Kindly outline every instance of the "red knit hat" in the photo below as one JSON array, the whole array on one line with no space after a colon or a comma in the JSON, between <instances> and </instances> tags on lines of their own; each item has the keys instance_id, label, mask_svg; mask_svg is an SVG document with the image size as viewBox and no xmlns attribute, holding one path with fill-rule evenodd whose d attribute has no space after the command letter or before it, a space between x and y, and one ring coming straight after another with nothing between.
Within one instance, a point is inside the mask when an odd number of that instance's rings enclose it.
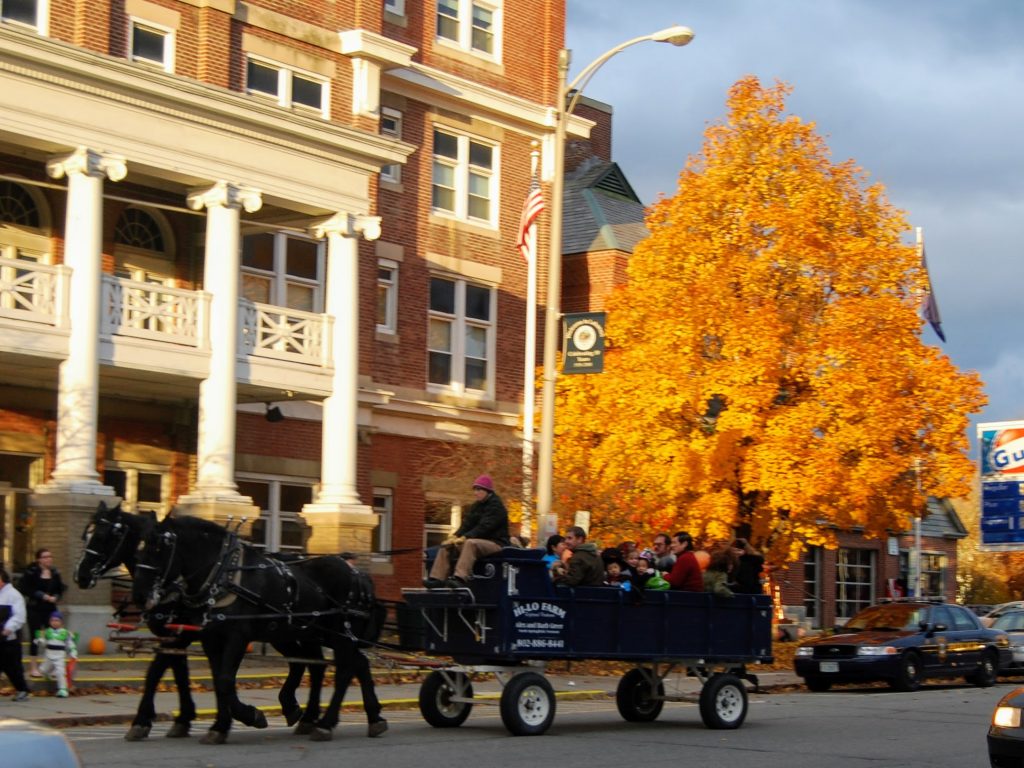
<instances>
[{"instance_id":1,"label":"red knit hat","mask_svg":"<svg viewBox=\"0 0 1024 768\"><path fill-rule=\"evenodd\" d=\"M493 493L494 489L493 481L489 475L480 475L474 482L472 487L475 489L480 488Z\"/></svg>"}]
</instances>

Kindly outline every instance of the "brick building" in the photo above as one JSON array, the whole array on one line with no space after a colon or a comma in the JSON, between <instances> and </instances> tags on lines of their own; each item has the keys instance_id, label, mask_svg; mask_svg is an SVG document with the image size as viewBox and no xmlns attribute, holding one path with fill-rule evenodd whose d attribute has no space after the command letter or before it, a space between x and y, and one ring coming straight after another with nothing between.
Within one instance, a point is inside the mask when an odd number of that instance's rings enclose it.
<instances>
[{"instance_id":1,"label":"brick building","mask_svg":"<svg viewBox=\"0 0 1024 768\"><path fill-rule=\"evenodd\" d=\"M31 561L34 546L49 546L66 574L73 566L85 520L101 500L124 499L129 509L179 510L213 519L249 518L254 540L272 549L395 551L369 563L385 596L419 579L423 543L445 534L470 494L468 477L489 470L510 502L517 494L527 270L515 246L521 207L530 184L532 148L540 145L542 181L550 180L551 113L566 10L558 0L302 0L21 0L0 4L0 557L17 568ZM106 617L108 594L73 590L68 601L79 627L90 617ZM570 135L585 137L591 122L574 116Z\"/></svg>"},{"instance_id":2,"label":"brick building","mask_svg":"<svg viewBox=\"0 0 1024 768\"><path fill-rule=\"evenodd\" d=\"M564 42L565 8L559 0L116 0L3 0L0 4L0 559L19 569L45 544L67 574L80 550L79 534L100 500L124 499L127 508L250 520L252 540L271 549L393 551L368 563L385 597L421 577L420 550L455 524L472 476L489 470L516 511L527 270L515 247L520 210L531 180L531 150L540 144L542 181L548 181L557 54ZM643 207L611 156L611 110L584 98L569 125L564 288L566 310L600 307L640 236ZM68 595L77 629L107 620L109 594L100 589ZM539 252L545 253L546 225L542 218Z\"/></svg>"}]
</instances>

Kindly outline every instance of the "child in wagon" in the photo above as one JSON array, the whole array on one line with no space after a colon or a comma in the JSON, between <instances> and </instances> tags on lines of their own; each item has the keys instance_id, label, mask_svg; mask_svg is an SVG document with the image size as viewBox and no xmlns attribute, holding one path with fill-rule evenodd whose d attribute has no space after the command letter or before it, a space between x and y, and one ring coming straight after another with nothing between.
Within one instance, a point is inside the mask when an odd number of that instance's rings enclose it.
<instances>
[{"instance_id":1,"label":"child in wagon","mask_svg":"<svg viewBox=\"0 0 1024 768\"><path fill-rule=\"evenodd\" d=\"M39 670L48 678L52 677L56 679L57 685L57 696L63 698L68 697L68 659L77 660L77 649L74 634L64 626L62 614L58 611L54 611L49 618L49 627L39 632L35 642L44 658Z\"/></svg>"}]
</instances>

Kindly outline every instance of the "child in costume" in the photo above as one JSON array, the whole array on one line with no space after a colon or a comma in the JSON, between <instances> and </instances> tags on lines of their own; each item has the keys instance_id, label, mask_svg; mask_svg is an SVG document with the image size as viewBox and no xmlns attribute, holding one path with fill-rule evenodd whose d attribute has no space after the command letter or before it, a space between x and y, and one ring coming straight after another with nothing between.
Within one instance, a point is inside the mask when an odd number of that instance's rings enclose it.
<instances>
[{"instance_id":1,"label":"child in costume","mask_svg":"<svg viewBox=\"0 0 1024 768\"><path fill-rule=\"evenodd\" d=\"M63 625L63 619L60 611L54 611L49 618L49 627L39 632L36 642L44 658L39 670L46 676L55 678L58 686L57 696L63 698L68 697L68 659L77 660L77 651L74 634Z\"/></svg>"}]
</instances>

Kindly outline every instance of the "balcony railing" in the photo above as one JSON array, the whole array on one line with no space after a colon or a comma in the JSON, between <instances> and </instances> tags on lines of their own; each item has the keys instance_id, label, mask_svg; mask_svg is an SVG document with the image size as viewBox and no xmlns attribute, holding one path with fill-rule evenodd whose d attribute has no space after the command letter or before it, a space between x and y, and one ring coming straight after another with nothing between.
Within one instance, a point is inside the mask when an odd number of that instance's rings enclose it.
<instances>
[{"instance_id":1,"label":"balcony railing","mask_svg":"<svg viewBox=\"0 0 1024 768\"><path fill-rule=\"evenodd\" d=\"M103 280L101 334L106 337L129 336L205 350L208 346L207 322L210 295L204 292L181 289L104 275Z\"/></svg>"},{"instance_id":2,"label":"balcony railing","mask_svg":"<svg viewBox=\"0 0 1024 768\"><path fill-rule=\"evenodd\" d=\"M209 314L211 297L209 293L140 282L105 274L102 278L101 336L106 339L130 337L204 351L209 349ZM328 315L257 303L242 299L239 303L239 358L250 356L279 360L324 368L332 365L330 340L333 318ZM26 261L0 258L0 316L20 323L39 324L66 330L68 323L70 269L64 265L52 266Z\"/></svg>"},{"instance_id":3,"label":"balcony railing","mask_svg":"<svg viewBox=\"0 0 1024 768\"><path fill-rule=\"evenodd\" d=\"M320 366L329 366L331 362L329 338L333 320L329 315L308 312L252 302L244 299L239 301L239 315L240 323L239 354L278 359Z\"/></svg>"},{"instance_id":4,"label":"balcony railing","mask_svg":"<svg viewBox=\"0 0 1024 768\"><path fill-rule=\"evenodd\" d=\"M36 323L58 328L66 327L68 314L68 292L70 269L62 265L52 266L29 261L0 258L0 316L31 323Z\"/></svg>"}]
</instances>

